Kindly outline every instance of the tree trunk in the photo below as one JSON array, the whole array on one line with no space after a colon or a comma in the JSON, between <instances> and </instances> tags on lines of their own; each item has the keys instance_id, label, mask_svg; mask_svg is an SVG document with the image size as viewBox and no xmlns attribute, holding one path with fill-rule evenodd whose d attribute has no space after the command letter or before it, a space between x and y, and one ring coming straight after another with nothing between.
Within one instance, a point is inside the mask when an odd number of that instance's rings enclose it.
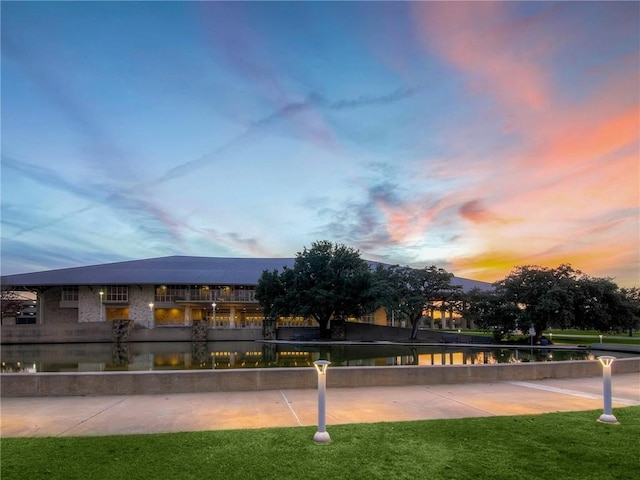
<instances>
[{"instance_id":1,"label":"tree trunk","mask_svg":"<svg viewBox=\"0 0 640 480\"><path fill-rule=\"evenodd\" d=\"M327 328L329 321L329 319L316 319L319 325L319 338L322 339L327 339L331 338L330 334L330 330Z\"/></svg>"},{"instance_id":2,"label":"tree trunk","mask_svg":"<svg viewBox=\"0 0 640 480\"><path fill-rule=\"evenodd\" d=\"M330 336L331 340L346 340L346 321L342 319L335 319L331 321Z\"/></svg>"},{"instance_id":3,"label":"tree trunk","mask_svg":"<svg viewBox=\"0 0 640 480\"><path fill-rule=\"evenodd\" d=\"M277 337L277 320L270 318L266 318L263 320L262 331L263 339L268 340L275 340Z\"/></svg>"},{"instance_id":4,"label":"tree trunk","mask_svg":"<svg viewBox=\"0 0 640 480\"><path fill-rule=\"evenodd\" d=\"M418 329L420 318L416 319L412 319L411 322L412 326L412 330L410 338L411 340L417 339L418 333Z\"/></svg>"}]
</instances>

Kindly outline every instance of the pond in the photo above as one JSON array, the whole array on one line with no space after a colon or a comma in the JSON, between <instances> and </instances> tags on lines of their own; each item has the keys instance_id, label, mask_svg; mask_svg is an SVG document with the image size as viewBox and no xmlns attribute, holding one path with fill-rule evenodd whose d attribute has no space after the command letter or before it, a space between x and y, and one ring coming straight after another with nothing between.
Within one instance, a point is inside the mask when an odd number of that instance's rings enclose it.
<instances>
[{"instance_id":1,"label":"pond","mask_svg":"<svg viewBox=\"0 0 640 480\"><path fill-rule=\"evenodd\" d=\"M489 346L424 345L366 344L331 345L248 342L154 342L146 343L113 344L109 343L70 344L3 345L0 353L2 373L126 371L174 370L295 367L311 367L314 361L320 358L331 360L333 366L457 365L559 361L574 360L592 360L597 356L586 349L544 348L497 348Z\"/></svg>"}]
</instances>

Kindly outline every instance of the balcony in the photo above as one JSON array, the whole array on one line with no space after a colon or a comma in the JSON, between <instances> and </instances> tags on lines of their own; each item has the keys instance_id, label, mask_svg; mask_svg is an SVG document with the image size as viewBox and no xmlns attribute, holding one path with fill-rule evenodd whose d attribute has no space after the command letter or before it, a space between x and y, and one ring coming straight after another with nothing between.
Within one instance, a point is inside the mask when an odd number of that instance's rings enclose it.
<instances>
[{"instance_id":1,"label":"balcony","mask_svg":"<svg viewBox=\"0 0 640 480\"><path fill-rule=\"evenodd\" d=\"M224 302L257 303L254 290L245 289L233 290L221 289L219 290L195 290L183 292L179 295L172 296L166 295L160 296L156 296L156 301L170 302L171 301L178 303L191 302L201 303Z\"/></svg>"}]
</instances>

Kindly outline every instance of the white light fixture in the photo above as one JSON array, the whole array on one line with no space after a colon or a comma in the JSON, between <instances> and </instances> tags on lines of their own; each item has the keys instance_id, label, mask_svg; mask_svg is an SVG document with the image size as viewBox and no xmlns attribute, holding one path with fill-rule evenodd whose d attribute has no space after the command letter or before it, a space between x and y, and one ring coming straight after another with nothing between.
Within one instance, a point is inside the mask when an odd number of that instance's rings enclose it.
<instances>
[{"instance_id":1,"label":"white light fixture","mask_svg":"<svg viewBox=\"0 0 640 480\"><path fill-rule=\"evenodd\" d=\"M328 366L332 363L327 360L318 360L313 362L318 374L318 431L315 433L313 438L314 442L322 444L331 442L329 433L326 430L326 423L325 419L326 415L326 410L325 406L326 402L326 377Z\"/></svg>"},{"instance_id":2,"label":"white light fixture","mask_svg":"<svg viewBox=\"0 0 640 480\"><path fill-rule=\"evenodd\" d=\"M599 422L613 424L617 424L619 423L612 412L612 403L611 380L611 365L617 357L611 356L599 356L598 359L603 367L603 394L604 412L598 419Z\"/></svg>"}]
</instances>

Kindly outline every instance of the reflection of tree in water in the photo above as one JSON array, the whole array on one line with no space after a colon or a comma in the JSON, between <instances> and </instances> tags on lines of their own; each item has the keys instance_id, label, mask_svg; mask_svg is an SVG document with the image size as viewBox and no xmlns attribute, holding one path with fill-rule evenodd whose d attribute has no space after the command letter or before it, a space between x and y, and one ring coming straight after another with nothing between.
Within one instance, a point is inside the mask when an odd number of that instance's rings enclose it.
<instances>
[{"instance_id":1,"label":"reflection of tree in water","mask_svg":"<svg viewBox=\"0 0 640 480\"><path fill-rule=\"evenodd\" d=\"M130 361L130 355L129 344L125 342L116 342L112 344L112 363L116 366L127 366Z\"/></svg>"},{"instance_id":2,"label":"reflection of tree in water","mask_svg":"<svg viewBox=\"0 0 640 480\"><path fill-rule=\"evenodd\" d=\"M419 363L419 354L417 348L413 347L411 347L410 352L411 352L412 362L411 364L414 365L418 365Z\"/></svg>"},{"instance_id":3,"label":"reflection of tree in water","mask_svg":"<svg viewBox=\"0 0 640 480\"><path fill-rule=\"evenodd\" d=\"M206 342L208 333L208 326L206 320L194 320L192 326L192 342Z\"/></svg>"},{"instance_id":4,"label":"reflection of tree in water","mask_svg":"<svg viewBox=\"0 0 640 480\"><path fill-rule=\"evenodd\" d=\"M192 342L192 358L194 363L202 367L206 366L209 359L209 354L206 342Z\"/></svg>"},{"instance_id":5,"label":"reflection of tree in water","mask_svg":"<svg viewBox=\"0 0 640 480\"><path fill-rule=\"evenodd\" d=\"M262 344L262 353L263 363L265 367L277 366L277 344Z\"/></svg>"}]
</instances>

